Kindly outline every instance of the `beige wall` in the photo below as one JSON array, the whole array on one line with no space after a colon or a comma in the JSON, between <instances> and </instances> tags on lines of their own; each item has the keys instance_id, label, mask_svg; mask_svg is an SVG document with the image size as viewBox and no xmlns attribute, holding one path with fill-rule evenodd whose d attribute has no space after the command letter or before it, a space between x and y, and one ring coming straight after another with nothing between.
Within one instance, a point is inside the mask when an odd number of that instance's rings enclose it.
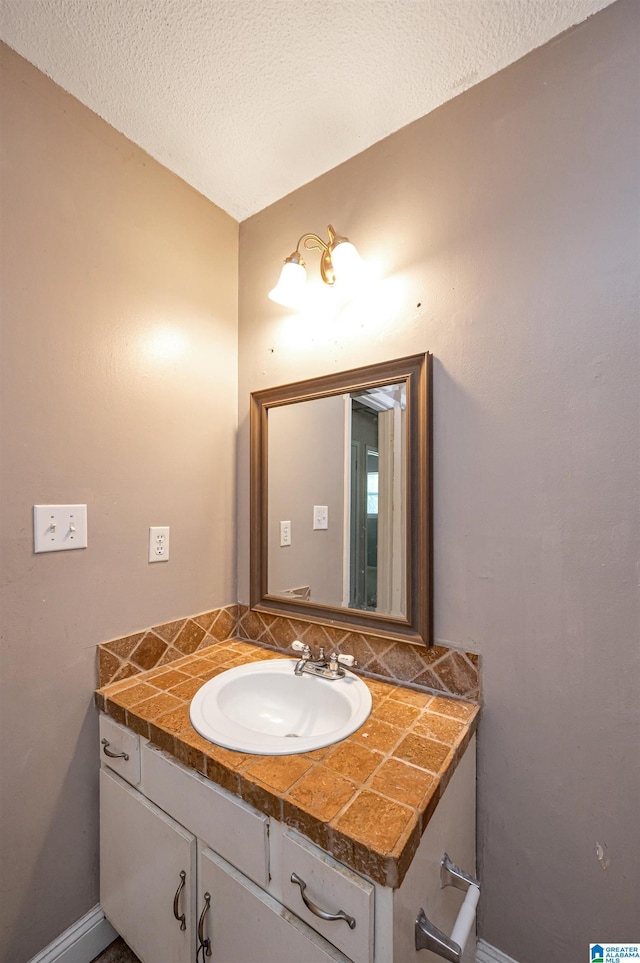
<instances>
[{"instance_id":1,"label":"beige wall","mask_svg":"<svg viewBox=\"0 0 640 963\"><path fill-rule=\"evenodd\" d=\"M96 681L95 644L147 626L235 601L235 489L238 224L158 164L12 52L2 46L2 628L1 671L2 895L0 953L3 963L24 963L98 902L97 721L91 698ZM88 550L33 556L32 504L87 502L90 546ZM171 559L167 564L147 564L148 525L171 525Z\"/></svg>"},{"instance_id":2,"label":"beige wall","mask_svg":"<svg viewBox=\"0 0 640 963\"><path fill-rule=\"evenodd\" d=\"M298 586L309 586L311 602L341 607L343 599L344 526L345 483L344 478L345 400L342 395L271 408L268 415L269 461L268 488L269 492L268 539L268 591L275 594ZM313 505L327 505L329 525L327 530L313 530ZM280 520L289 520L292 525L291 546L280 547Z\"/></svg>"},{"instance_id":3,"label":"beige wall","mask_svg":"<svg viewBox=\"0 0 640 963\"><path fill-rule=\"evenodd\" d=\"M239 598L248 598L248 392L427 349L434 353L435 463L435 632L437 639L483 653L486 703L479 738L479 844L483 894L479 931L485 939L522 963L565 963L585 958L590 940L637 941L637 895L640 890L638 734L639 709L637 555L639 222L638 37L640 6L633 0L621 0L564 36L243 223L240 230L239 505ZM280 310L266 297L291 246L304 231L323 232L328 221L352 238L366 258L380 262L382 281L369 287L369 296L332 319L326 306L317 309L321 320ZM596 840L607 845L610 864L605 872L595 857ZM308 256L310 274L317 274L317 260Z\"/></svg>"}]
</instances>

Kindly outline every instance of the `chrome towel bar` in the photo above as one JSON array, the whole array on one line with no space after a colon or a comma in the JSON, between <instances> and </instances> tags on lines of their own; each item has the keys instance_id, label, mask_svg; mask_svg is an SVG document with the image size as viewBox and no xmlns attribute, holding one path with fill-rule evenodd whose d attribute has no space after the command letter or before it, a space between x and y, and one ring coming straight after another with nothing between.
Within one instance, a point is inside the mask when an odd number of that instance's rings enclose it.
<instances>
[{"instance_id":1,"label":"chrome towel bar","mask_svg":"<svg viewBox=\"0 0 640 963\"><path fill-rule=\"evenodd\" d=\"M467 893L456 919L451 936L447 936L428 919L423 909L420 909L415 922L415 950L427 949L451 963L461 963L463 952L475 919L477 905L480 893L480 885L477 880L460 869L452 862L447 853L443 854L440 866L440 888L450 885Z\"/></svg>"}]
</instances>

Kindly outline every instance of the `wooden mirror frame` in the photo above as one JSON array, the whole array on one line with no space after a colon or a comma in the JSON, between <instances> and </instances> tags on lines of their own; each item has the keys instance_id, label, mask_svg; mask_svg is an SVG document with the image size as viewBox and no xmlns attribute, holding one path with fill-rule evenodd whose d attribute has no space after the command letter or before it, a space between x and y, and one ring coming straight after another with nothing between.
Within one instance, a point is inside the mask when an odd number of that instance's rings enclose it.
<instances>
[{"instance_id":1,"label":"wooden mirror frame","mask_svg":"<svg viewBox=\"0 0 640 963\"><path fill-rule=\"evenodd\" d=\"M432 455L432 354L424 353L404 358L254 392L250 400L250 608L257 612L334 626L349 631L381 636L417 644L433 645L433 522ZM268 594L268 412L270 408L355 391L406 381L407 468L406 477L406 617L402 618L342 607L325 605L299 599L288 599Z\"/></svg>"}]
</instances>

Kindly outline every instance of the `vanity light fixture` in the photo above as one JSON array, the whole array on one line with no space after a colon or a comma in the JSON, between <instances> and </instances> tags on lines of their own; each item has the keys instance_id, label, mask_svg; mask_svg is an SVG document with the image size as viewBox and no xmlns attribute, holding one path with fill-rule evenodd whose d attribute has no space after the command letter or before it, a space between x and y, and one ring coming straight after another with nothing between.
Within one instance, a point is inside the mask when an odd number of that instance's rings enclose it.
<instances>
[{"instance_id":1,"label":"vanity light fixture","mask_svg":"<svg viewBox=\"0 0 640 963\"><path fill-rule=\"evenodd\" d=\"M323 281L332 287L338 279L340 284L351 281L360 270L362 263L356 248L346 237L338 236L332 225L328 225L328 242L312 232L301 236L297 243L295 251L285 259L277 285L269 293L269 298L275 302L287 307L298 308L302 305L306 281L306 265L300 250L302 244L308 250L316 249L322 252L320 260L320 272Z\"/></svg>"}]
</instances>

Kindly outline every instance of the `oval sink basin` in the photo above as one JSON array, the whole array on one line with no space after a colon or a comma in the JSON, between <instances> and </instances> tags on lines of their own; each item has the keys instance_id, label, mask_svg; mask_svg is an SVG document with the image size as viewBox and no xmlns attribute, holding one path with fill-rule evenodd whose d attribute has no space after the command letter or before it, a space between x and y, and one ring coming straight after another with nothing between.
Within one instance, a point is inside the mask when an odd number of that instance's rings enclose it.
<instances>
[{"instance_id":1,"label":"oval sink basin","mask_svg":"<svg viewBox=\"0 0 640 963\"><path fill-rule=\"evenodd\" d=\"M273 755L301 753L324 747L346 738L364 723L371 711L371 695L365 683L351 672L345 671L345 677L335 680L327 680L305 674L297 677L294 673L295 659L280 659L253 662L227 670L203 685L191 701L190 716L192 725L204 738L226 748L247 753Z\"/></svg>"}]
</instances>

